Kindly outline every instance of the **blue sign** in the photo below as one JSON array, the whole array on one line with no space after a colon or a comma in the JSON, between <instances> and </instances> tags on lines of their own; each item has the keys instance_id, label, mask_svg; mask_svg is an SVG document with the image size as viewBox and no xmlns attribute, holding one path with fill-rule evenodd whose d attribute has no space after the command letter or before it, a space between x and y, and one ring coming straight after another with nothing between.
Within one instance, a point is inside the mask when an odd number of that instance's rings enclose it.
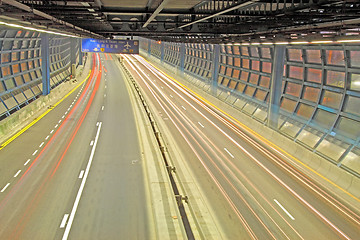
<instances>
[{"instance_id":1,"label":"blue sign","mask_svg":"<svg viewBox=\"0 0 360 240\"><path fill-rule=\"evenodd\" d=\"M82 52L98 52L124 54L139 54L139 41L137 40L120 40L100 39L82 39Z\"/></svg>"}]
</instances>

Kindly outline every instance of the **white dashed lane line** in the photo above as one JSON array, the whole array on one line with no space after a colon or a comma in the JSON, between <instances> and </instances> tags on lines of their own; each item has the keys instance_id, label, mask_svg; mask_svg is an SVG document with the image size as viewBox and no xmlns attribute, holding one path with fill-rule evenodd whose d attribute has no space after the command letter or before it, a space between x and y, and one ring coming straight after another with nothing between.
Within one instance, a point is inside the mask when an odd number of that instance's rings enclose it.
<instances>
[{"instance_id":1,"label":"white dashed lane line","mask_svg":"<svg viewBox=\"0 0 360 240\"><path fill-rule=\"evenodd\" d=\"M39 151L37 150L36 149L32 155L34 155L32 156L37 155L35 154Z\"/></svg>"},{"instance_id":2,"label":"white dashed lane line","mask_svg":"<svg viewBox=\"0 0 360 240\"><path fill-rule=\"evenodd\" d=\"M17 170L19 171L14 175L14 179L15 178L20 174L21 170Z\"/></svg>"},{"instance_id":3,"label":"white dashed lane line","mask_svg":"<svg viewBox=\"0 0 360 240\"><path fill-rule=\"evenodd\" d=\"M93 146L94 142L95 141L91 141L90 144L90 146Z\"/></svg>"},{"instance_id":4,"label":"white dashed lane line","mask_svg":"<svg viewBox=\"0 0 360 240\"><path fill-rule=\"evenodd\" d=\"M51 134L55 131L53 130L51 130L50 133Z\"/></svg>"},{"instance_id":5,"label":"white dashed lane line","mask_svg":"<svg viewBox=\"0 0 360 240\"><path fill-rule=\"evenodd\" d=\"M81 179L82 178L84 174L84 170L81 170L79 175L79 179Z\"/></svg>"},{"instance_id":6,"label":"white dashed lane line","mask_svg":"<svg viewBox=\"0 0 360 240\"><path fill-rule=\"evenodd\" d=\"M170 96L171 98L175 98L171 95Z\"/></svg>"},{"instance_id":7,"label":"white dashed lane line","mask_svg":"<svg viewBox=\"0 0 360 240\"><path fill-rule=\"evenodd\" d=\"M3 186L3 188L0 192L4 192L6 189L10 184L11 183L7 183L5 186L4 188Z\"/></svg>"},{"instance_id":8,"label":"white dashed lane line","mask_svg":"<svg viewBox=\"0 0 360 240\"><path fill-rule=\"evenodd\" d=\"M24 164L25 167L30 161L30 159L28 159Z\"/></svg>"},{"instance_id":9,"label":"white dashed lane line","mask_svg":"<svg viewBox=\"0 0 360 240\"><path fill-rule=\"evenodd\" d=\"M58 124L56 124L55 127L56 129L58 126Z\"/></svg>"},{"instance_id":10,"label":"white dashed lane line","mask_svg":"<svg viewBox=\"0 0 360 240\"><path fill-rule=\"evenodd\" d=\"M180 106L185 110L187 109L183 106Z\"/></svg>"},{"instance_id":11,"label":"white dashed lane line","mask_svg":"<svg viewBox=\"0 0 360 240\"><path fill-rule=\"evenodd\" d=\"M104 110L104 106L102 106L102 112Z\"/></svg>"},{"instance_id":12,"label":"white dashed lane line","mask_svg":"<svg viewBox=\"0 0 360 240\"><path fill-rule=\"evenodd\" d=\"M62 121L63 120L59 120L58 123L60 124Z\"/></svg>"},{"instance_id":13,"label":"white dashed lane line","mask_svg":"<svg viewBox=\"0 0 360 240\"><path fill-rule=\"evenodd\" d=\"M45 138L45 141L46 139L47 141L50 136L49 135Z\"/></svg>"},{"instance_id":14,"label":"white dashed lane line","mask_svg":"<svg viewBox=\"0 0 360 240\"><path fill-rule=\"evenodd\" d=\"M199 122L198 123L203 129L204 127L204 125Z\"/></svg>"},{"instance_id":15,"label":"white dashed lane line","mask_svg":"<svg viewBox=\"0 0 360 240\"><path fill-rule=\"evenodd\" d=\"M69 214L65 214L60 225L60 228L64 228L66 224L67 220L69 216Z\"/></svg>"},{"instance_id":16,"label":"white dashed lane line","mask_svg":"<svg viewBox=\"0 0 360 240\"><path fill-rule=\"evenodd\" d=\"M40 149L44 144L44 142L42 142L39 146Z\"/></svg>"}]
</instances>

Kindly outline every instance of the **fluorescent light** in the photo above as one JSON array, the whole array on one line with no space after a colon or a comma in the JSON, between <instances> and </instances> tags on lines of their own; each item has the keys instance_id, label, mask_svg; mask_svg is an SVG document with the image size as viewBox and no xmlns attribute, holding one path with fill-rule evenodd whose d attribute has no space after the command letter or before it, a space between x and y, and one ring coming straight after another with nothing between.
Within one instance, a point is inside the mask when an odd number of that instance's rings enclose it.
<instances>
[{"instance_id":1,"label":"fluorescent light","mask_svg":"<svg viewBox=\"0 0 360 240\"><path fill-rule=\"evenodd\" d=\"M290 42L290 44L307 44L310 42L304 41L292 41L294 42Z\"/></svg>"},{"instance_id":2,"label":"fluorescent light","mask_svg":"<svg viewBox=\"0 0 360 240\"><path fill-rule=\"evenodd\" d=\"M266 45L273 45L273 42L264 42L261 44Z\"/></svg>"},{"instance_id":3,"label":"fluorescent light","mask_svg":"<svg viewBox=\"0 0 360 240\"><path fill-rule=\"evenodd\" d=\"M260 45L260 43L258 42L254 42L256 43L251 43L251 45Z\"/></svg>"},{"instance_id":4,"label":"fluorescent light","mask_svg":"<svg viewBox=\"0 0 360 240\"><path fill-rule=\"evenodd\" d=\"M333 41L325 40L321 41L313 41L310 43L316 44L320 44L333 43Z\"/></svg>"},{"instance_id":5,"label":"fluorescent light","mask_svg":"<svg viewBox=\"0 0 360 240\"><path fill-rule=\"evenodd\" d=\"M289 44L289 42L275 42L276 45L285 45Z\"/></svg>"},{"instance_id":6,"label":"fluorescent light","mask_svg":"<svg viewBox=\"0 0 360 240\"><path fill-rule=\"evenodd\" d=\"M346 39L348 40L344 39L342 40L337 40L337 42L342 43L349 43L356 42L360 42L360 39Z\"/></svg>"},{"instance_id":7,"label":"fluorescent light","mask_svg":"<svg viewBox=\"0 0 360 240\"><path fill-rule=\"evenodd\" d=\"M16 24L8 23L0 21L1 26L2 25L5 25L11 27L19 28L32 31L47 33L52 34L64 36L69 37L76 37L78 36L63 33L51 31L49 30L40 29L31 27L28 27Z\"/></svg>"},{"instance_id":8,"label":"fluorescent light","mask_svg":"<svg viewBox=\"0 0 360 240\"><path fill-rule=\"evenodd\" d=\"M250 45L250 43L243 43L240 45Z\"/></svg>"},{"instance_id":9,"label":"fluorescent light","mask_svg":"<svg viewBox=\"0 0 360 240\"><path fill-rule=\"evenodd\" d=\"M232 45L238 46L242 44L239 43L235 43Z\"/></svg>"}]
</instances>

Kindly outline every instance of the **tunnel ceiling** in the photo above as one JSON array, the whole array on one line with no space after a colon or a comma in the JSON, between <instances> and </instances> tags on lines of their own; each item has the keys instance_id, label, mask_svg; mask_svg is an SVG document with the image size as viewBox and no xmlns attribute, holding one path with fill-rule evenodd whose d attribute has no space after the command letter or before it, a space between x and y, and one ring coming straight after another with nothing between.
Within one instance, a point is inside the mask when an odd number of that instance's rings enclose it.
<instances>
[{"instance_id":1,"label":"tunnel ceiling","mask_svg":"<svg viewBox=\"0 0 360 240\"><path fill-rule=\"evenodd\" d=\"M222 43L245 41L280 40L293 40L331 38L345 36L357 36L360 32L360 4L358 0L250 0L236 1L210 0L206 1L194 0L102 0L60 1L0 0L1 17L7 21L19 21L75 33L84 36L112 38L119 36L141 36L157 40L170 41Z\"/></svg>"}]
</instances>

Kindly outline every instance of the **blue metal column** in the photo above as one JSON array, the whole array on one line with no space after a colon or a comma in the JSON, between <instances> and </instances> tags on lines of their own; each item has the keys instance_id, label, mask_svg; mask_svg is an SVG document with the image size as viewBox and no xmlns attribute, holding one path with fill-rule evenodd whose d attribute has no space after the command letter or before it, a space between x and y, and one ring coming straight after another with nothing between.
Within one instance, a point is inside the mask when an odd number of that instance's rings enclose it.
<instances>
[{"instance_id":1,"label":"blue metal column","mask_svg":"<svg viewBox=\"0 0 360 240\"><path fill-rule=\"evenodd\" d=\"M185 43L181 43L180 48L180 67L179 65L180 70L183 74L184 71L185 57L185 52L186 48L185 47Z\"/></svg>"},{"instance_id":2,"label":"blue metal column","mask_svg":"<svg viewBox=\"0 0 360 240\"><path fill-rule=\"evenodd\" d=\"M160 59L162 63L164 60L164 44L165 46L164 42L161 42L161 46L160 44L161 50L161 58Z\"/></svg>"},{"instance_id":3,"label":"blue metal column","mask_svg":"<svg viewBox=\"0 0 360 240\"><path fill-rule=\"evenodd\" d=\"M151 54L151 41L152 40L148 39L148 55L150 58Z\"/></svg>"},{"instance_id":4,"label":"blue metal column","mask_svg":"<svg viewBox=\"0 0 360 240\"><path fill-rule=\"evenodd\" d=\"M286 47L285 45L275 45L274 52L272 67L271 85L270 92L270 98L268 110L268 118L267 122L268 126L274 129L278 128L279 113L280 105L281 92L283 72L284 68L285 53Z\"/></svg>"},{"instance_id":5,"label":"blue metal column","mask_svg":"<svg viewBox=\"0 0 360 240\"><path fill-rule=\"evenodd\" d=\"M72 78L75 78L76 76L76 50L77 52L76 45L76 39L74 38L70 38L70 54L71 72Z\"/></svg>"},{"instance_id":6,"label":"blue metal column","mask_svg":"<svg viewBox=\"0 0 360 240\"><path fill-rule=\"evenodd\" d=\"M81 43L82 45L82 39L80 38L78 39L79 51L79 65L83 65L83 54L81 50L82 48Z\"/></svg>"},{"instance_id":7,"label":"blue metal column","mask_svg":"<svg viewBox=\"0 0 360 240\"><path fill-rule=\"evenodd\" d=\"M49 34L45 33L42 33L41 36L41 50L42 78L42 94L44 95L48 95L50 92L50 59L49 40Z\"/></svg>"},{"instance_id":8,"label":"blue metal column","mask_svg":"<svg viewBox=\"0 0 360 240\"><path fill-rule=\"evenodd\" d=\"M220 51L220 45L218 44L214 44L213 54L212 61L212 78L211 76L212 93L214 94L216 93L217 83L219 71L219 67Z\"/></svg>"}]
</instances>

